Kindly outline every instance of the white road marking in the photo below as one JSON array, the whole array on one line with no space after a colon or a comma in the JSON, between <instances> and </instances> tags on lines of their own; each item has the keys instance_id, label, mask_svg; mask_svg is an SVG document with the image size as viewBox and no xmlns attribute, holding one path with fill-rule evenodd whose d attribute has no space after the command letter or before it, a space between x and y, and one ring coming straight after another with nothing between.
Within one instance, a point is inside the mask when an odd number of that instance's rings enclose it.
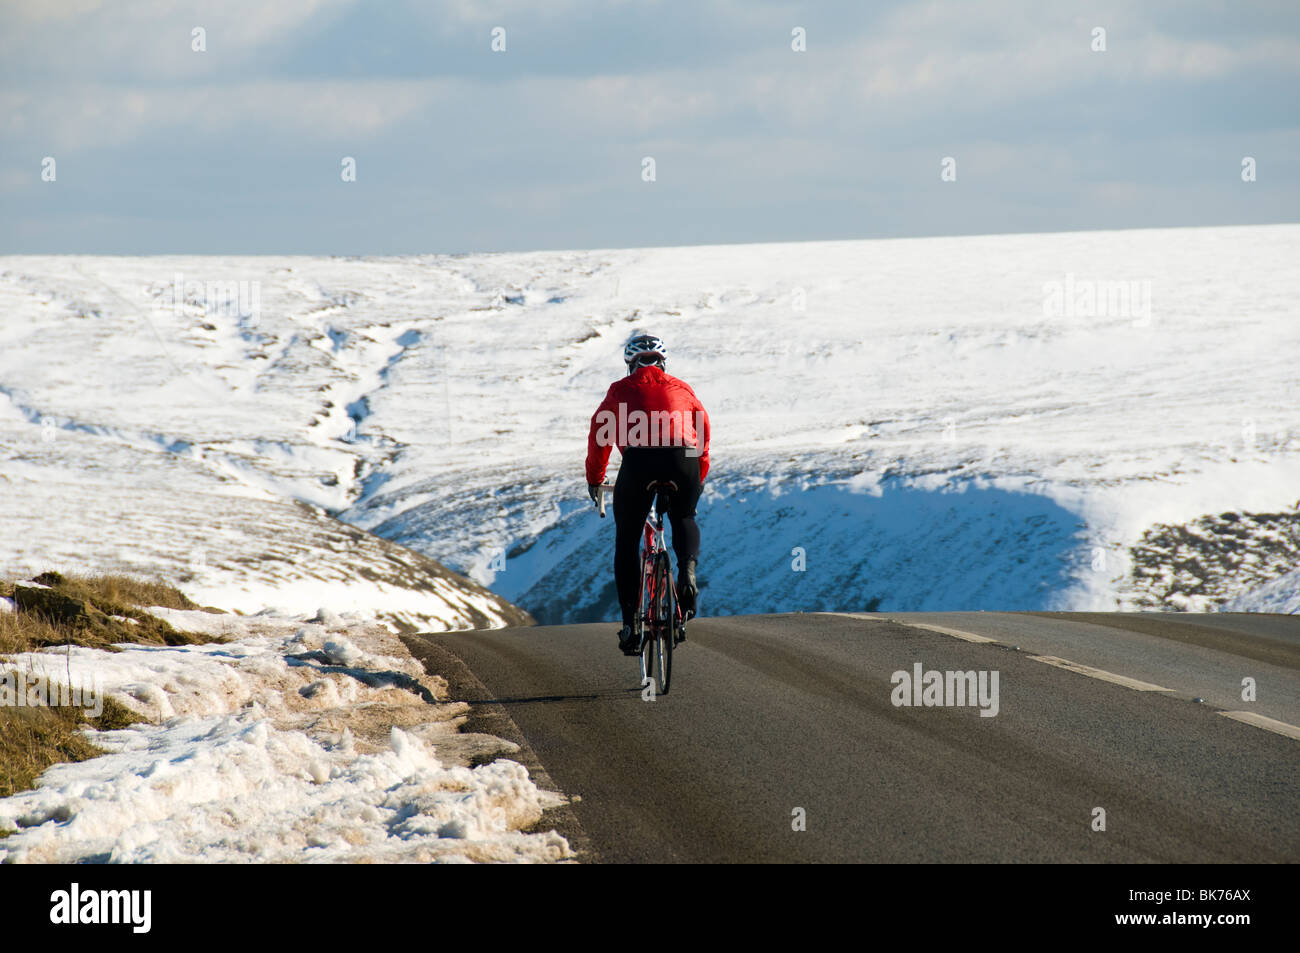
<instances>
[{"instance_id":1,"label":"white road marking","mask_svg":"<svg viewBox=\"0 0 1300 953\"><path fill-rule=\"evenodd\" d=\"M839 612L837 613L825 613L860 619L865 621L888 622L926 630L947 635L969 642L980 644L1000 644L997 640L966 631L924 623L906 621L887 616L859 613Z\"/></svg>"},{"instance_id":2,"label":"white road marking","mask_svg":"<svg viewBox=\"0 0 1300 953\"><path fill-rule=\"evenodd\" d=\"M903 623L914 627L951 636L969 642L983 644L999 644L997 640L962 630L922 623Z\"/></svg>"},{"instance_id":3,"label":"white road marking","mask_svg":"<svg viewBox=\"0 0 1300 953\"><path fill-rule=\"evenodd\" d=\"M1055 656L1029 655L1030 659L1069 671L1139 691L1156 692L1172 692L1173 690L1158 685L1088 666ZM817 614L838 615L872 622L889 622L947 635L973 643L1000 644L997 640L961 630L923 623L905 621L885 615L841 612L815 613ZM1300 727L1252 712L1240 711L1218 711L1222 716L1300 741Z\"/></svg>"},{"instance_id":4,"label":"white road marking","mask_svg":"<svg viewBox=\"0 0 1300 953\"><path fill-rule=\"evenodd\" d=\"M1219 714L1231 719L1273 732L1300 741L1300 727L1251 712L1243 711L1220 711Z\"/></svg>"},{"instance_id":5,"label":"white road marking","mask_svg":"<svg viewBox=\"0 0 1300 953\"><path fill-rule=\"evenodd\" d=\"M1029 655L1030 659L1069 671L1140 691L1168 692L1173 690L1157 685L1053 656Z\"/></svg>"},{"instance_id":6,"label":"white road marking","mask_svg":"<svg viewBox=\"0 0 1300 953\"><path fill-rule=\"evenodd\" d=\"M1172 690L1161 686L1106 671L1054 656L1029 655L1028 658L1076 673L1140 691L1152 691L1167 692ZM966 631L924 623L905 621L888 617L874 616L858 613L835 613L870 621L886 621L947 635L969 642L983 644L1002 644L997 640Z\"/></svg>"}]
</instances>

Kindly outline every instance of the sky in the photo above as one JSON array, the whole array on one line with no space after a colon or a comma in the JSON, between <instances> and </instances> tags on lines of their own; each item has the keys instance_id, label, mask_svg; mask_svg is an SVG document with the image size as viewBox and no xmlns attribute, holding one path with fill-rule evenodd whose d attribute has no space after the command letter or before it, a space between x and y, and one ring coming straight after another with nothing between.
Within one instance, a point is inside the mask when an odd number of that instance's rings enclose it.
<instances>
[{"instance_id":1,"label":"sky","mask_svg":"<svg viewBox=\"0 0 1300 953\"><path fill-rule=\"evenodd\" d=\"M654 246L1300 222L1300 3L1280 2L1009 0L908 2L733 0L386 0L227 0L205 3L158 0L0 0L0 253L201 254L406 254ZM1253 159L1254 181L1242 181L1245 158ZM355 162L355 181L343 179L348 158Z\"/></svg>"}]
</instances>

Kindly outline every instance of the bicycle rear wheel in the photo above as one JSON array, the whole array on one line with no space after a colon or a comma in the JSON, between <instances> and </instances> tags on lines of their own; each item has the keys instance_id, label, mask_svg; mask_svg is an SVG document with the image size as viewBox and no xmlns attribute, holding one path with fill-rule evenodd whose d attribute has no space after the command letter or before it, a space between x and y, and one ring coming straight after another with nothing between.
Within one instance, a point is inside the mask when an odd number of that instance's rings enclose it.
<instances>
[{"instance_id":1,"label":"bicycle rear wheel","mask_svg":"<svg viewBox=\"0 0 1300 953\"><path fill-rule=\"evenodd\" d=\"M643 550L641 568L640 600L636 622L636 631L639 647L638 658L640 673L640 686L644 689L646 680L653 677L653 664L654 660L652 615L654 592L654 579L652 564Z\"/></svg>"},{"instance_id":2,"label":"bicycle rear wheel","mask_svg":"<svg viewBox=\"0 0 1300 953\"><path fill-rule=\"evenodd\" d=\"M674 644L674 621L676 608L670 570L669 560L666 553L660 553L656 561L655 572L656 601L654 612L657 648L658 685L661 694L668 694L672 669L672 659Z\"/></svg>"},{"instance_id":3,"label":"bicycle rear wheel","mask_svg":"<svg viewBox=\"0 0 1300 953\"><path fill-rule=\"evenodd\" d=\"M643 689L646 685L647 679L652 679L654 675L654 668L656 652L655 647L656 641L652 627L646 626L643 630L640 655L639 659L640 663L641 683Z\"/></svg>"}]
</instances>

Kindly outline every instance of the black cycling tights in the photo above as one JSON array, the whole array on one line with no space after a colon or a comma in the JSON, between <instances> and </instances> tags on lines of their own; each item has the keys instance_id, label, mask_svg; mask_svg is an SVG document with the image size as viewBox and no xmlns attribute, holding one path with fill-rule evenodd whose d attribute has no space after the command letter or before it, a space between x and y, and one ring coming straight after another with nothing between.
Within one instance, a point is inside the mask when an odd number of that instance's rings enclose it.
<instances>
[{"instance_id":1,"label":"black cycling tights","mask_svg":"<svg viewBox=\"0 0 1300 953\"><path fill-rule=\"evenodd\" d=\"M700 535L695 516L701 489L699 457L677 447L629 447L624 453L614 488L613 509L616 526L614 570L623 623L634 624L640 600L640 584L639 545L645 520L653 503L655 494L645 488L652 481L674 481L679 489L670 495L667 514L671 528L671 543L679 568L688 560L698 556Z\"/></svg>"}]
</instances>

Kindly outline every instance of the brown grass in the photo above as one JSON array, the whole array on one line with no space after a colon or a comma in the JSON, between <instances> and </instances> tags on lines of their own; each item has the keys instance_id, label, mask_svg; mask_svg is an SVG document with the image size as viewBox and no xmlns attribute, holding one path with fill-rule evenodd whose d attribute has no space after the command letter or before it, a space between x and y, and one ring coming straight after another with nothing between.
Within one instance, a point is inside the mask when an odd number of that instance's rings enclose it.
<instances>
[{"instance_id":1,"label":"brown grass","mask_svg":"<svg viewBox=\"0 0 1300 953\"><path fill-rule=\"evenodd\" d=\"M16 590L14 584L0 581L0 594L19 602L20 612L0 615L0 654L21 652L72 644L114 651L114 643L135 643L172 645L193 644L221 639L178 631L165 621L139 607L157 605L173 608L199 608L187 596L160 580L147 580L119 575L65 575L47 571L34 578L49 590Z\"/></svg>"},{"instance_id":2,"label":"brown grass","mask_svg":"<svg viewBox=\"0 0 1300 953\"><path fill-rule=\"evenodd\" d=\"M42 616L28 613L0 613L0 656L15 654L31 651L43 646L62 644L68 642L68 633L51 623Z\"/></svg>"},{"instance_id":3,"label":"brown grass","mask_svg":"<svg viewBox=\"0 0 1300 953\"><path fill-rule=\"evenodd\" d=\"M71 574L63 577L62 592L102 603L143 607L157 606L174 609L195 610L201 608L181 592L160 578L146 579L117 574L97 574L89 575Z\"/></svg>"},{"instance_id":4,"label":"brown grass","mask_svg":"<svg viewBox=\"0 0 1300 953\"><path fill-rule=\"evenodd\" d=\"M35 786L36 779L51 765L62 762L79 762L104 753L84 737L80 730L86 727L102 730L112 730L129 726L142 720L139 716L111 698L104 697L102 715L92 719L81 709L64 707L18 708L0 710L0 797L6 797Z\"/></svg>"},{"instance_id":5,"label":"brown grass","mask_svg":"<svg viewBox=\"0 0 1300 953\"><path fill-rule=\"evenodd\" d=\"M43 573L34 580L50 587L61 598L46 611L0 612L0 657L72 644L114 651L114 642L137 642L155 644L192 644L219 639L177 631L164 621L141 610L139 606L162 606L179 609L200 608L178 590L159 580L107 574L67 575ZM85 726L104 731L125 727L142 719L129 709L105 696L103 714L91 720L82 709L65 707L0 707L0 798L32 787L39 776L53 763L82 761L103 753L81 734ZM0 596L15 598L13 583L0 581ZM136 620L136 625L113 616Z\"/></svg>"}]
</instances>

